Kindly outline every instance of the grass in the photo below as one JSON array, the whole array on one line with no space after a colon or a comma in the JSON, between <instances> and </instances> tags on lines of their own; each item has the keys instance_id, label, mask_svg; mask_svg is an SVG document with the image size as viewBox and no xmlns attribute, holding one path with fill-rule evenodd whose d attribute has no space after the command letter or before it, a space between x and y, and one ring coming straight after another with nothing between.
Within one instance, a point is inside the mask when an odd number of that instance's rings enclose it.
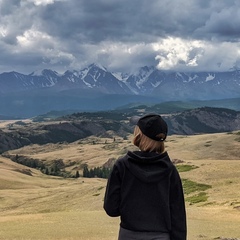
<instances>
[{"instance_id":1,"label":"grass","mask_svg":"<svg viewBox=\"0 0 240 240\"><path fill-rule=\"evenodd\" d=\"M119 147L117 146L120 144L116 143L108 143L104 145L103 148L105 150L113 150Z\"/></svg>"},{"instance_id":2,"label":"grass","mask_svg":"<svg viewBox=\"0 0 240 240\"><path fill-rule=\"evenodd\" d=\"M34 169L31 169L31 176L23 173L29 168L0 157L0 239L9 240L110 240L118 239L119 219L108 217L102 208L105 188L107 179L86 179L81 177L77 179L65 179L45 175ZM234 140L236 134L214 134L190 136L168 136L167 149L171 159L181 159L185 163L177 165L183 182L186 202L188 223L188 240L212 240L220 237L228 239L240 238L240 231L238 227L240 223L239 207L240 191L239 165L240 157L240 143ZM101 166L110 158L117 158L125 149L134 149L129 140L124 140L112 149L104 149L105 140L92 137L81 141L81 145L77 142L69 144L49 144L41 146L35 145L12 151L10 153L26 155L36 158L43 159L47 162L60 158L69 165L68 170L74 168L69 162L75 162L77 166L88 164L89 168ZM204 148L204 144L211 144L208 149ZM112 139L106 139L107 141L112 143ZM93 140L98 144L92 145Z\"/></svg>"},{"instance_id":3,"label":"grass","mask_svg":"<svg viewBox=\"0 0 240 240\"><path fill-rule=\"evenodd\" d=\"M192 165L187 165L183 164L181 165L177 165L176 168L177 168L179 172L185 172L190 171L199 167Z\"/></svg>"},{"instance_id":4,"label":"grass","mask_svg":"<svg viewBox=\"0 0 240 240\"><path fill-rule=\"evenodd\" d=\"M238 138L235 138L235 141L240 142L240 137L236 137ZM235 135L239 136L240 135L240 131L238 132L236 132Z\"/></svg>"},{"instance_id":5,"label":"grass","mask_svg":"<svg viewBox=\"0 0 240 240\"><path fill-rule=\"evenodd\" d=\"M203 192L206 190L212 187L212 186L206 184L202 184L192 181L188 179L182 179L182 182L185 195L188 195L195 192L199 192L198 194L193 195L191 196L185 197L185 201L189 202L190 204L194 204L207 201L208 198L206 192ZM179 172L187 172L198 168L197 166L191 165L186 165L182 164L184 165L177 165L177 168ZM201 191L200 193L199 191Z\"/></svg>"},{"instance_id":6,"label":"grass","mask_svg":"<svg viewBox=\"0 0 240 240\"><path fill-rule=\"evenodd\" d=\"M195 192L199 192L200 193L191 196L185 197L185 201L189 202L190 204L194 204L207 201L208 198L206 193L202 191L204 191L212 187L211 185L199 183L186 179L183 178L182 181L184 192L185 195L188 195ZM199 168L198 166L190 165L186 165L182 164L184 165L177 165L177 168L179 172L186 172Z\"/></svg>"},{"instance_id":7,"label":"grass","mask_svg":"<svg viewBox=\"0 0 240 240\"><path fill-rule=\"evenodd\" d=\"M240 137L236 138L235 137L235 141L240 142Z\"/></svg>"},{"instance_id":8,"label":"grass","mask_svg":"<svg viewBox=\"0 0 240 240\"><path fill-rule=\"evenodd\" d=\"M205 192L201 192L197 194L189 197L186 197L185 200L191 204L195 204L203 202L206 202L208 198L206 193Z\"/></svg>"},{"instance_id":9,"label":"grass","mask_svg":"<svg viewBox=\"0 0 240 240\"><path fill-rule=\"evenodd\" d=\"M184 192L187 195L197 191L204 191L212 187L211 186L211 185L199 183L192 181L188 179L182 179L182 181Z\"/></svg>"},{"instance_id":10,"label":"grass","mask_svg":"<svg viewBox=\"0 0 240 240\"><path fill-rule=\"evenodd\" d=\"M23 215L16 217L7 217L3 219L1 217L0 227L1 225L0 235L0 239L9 240L14 240L18 239L25 240L96 240L100 239L111 240L116 239L118 228L118 219L109 219L103 211L77 211L59 212L39 214L35 214Z\"/></svg>"},{"instance_id":11,"label":"grass","mask_svg":"<svg viewBox=\"0 0 240 240\"><path fill-rule=\"evenodd\" d=\"M213 186L211 186L207 184L203 184L192 181L188 179L182 179L183 189L184 189L184 193L186 196L193 193L197 192L199 193L186 197L185 196L185 201L190 203L191 204L195 204L203 202L206 202L208 198L207 193L203 191L205 191L212 187Z\"/></svg>"}]
</instances>

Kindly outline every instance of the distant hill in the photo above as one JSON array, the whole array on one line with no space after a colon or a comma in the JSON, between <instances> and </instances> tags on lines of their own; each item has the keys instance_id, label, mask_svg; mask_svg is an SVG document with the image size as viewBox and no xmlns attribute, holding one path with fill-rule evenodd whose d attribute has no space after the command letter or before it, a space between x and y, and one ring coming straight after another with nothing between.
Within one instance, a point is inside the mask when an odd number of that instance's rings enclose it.
<instances>
[{"instance_id":1,"label":"distant hill","mask_svg":"<svg viewBox=\"0 0 240 240\"><path fill-rule=\"evenodd\" d=\"M166 116L166 121L168 122L169 128L171 133L184 135L184 134L188 135L197 134L211 133L224 132L229 132L237 130L240 130L240 112L228 109L218 108L203 107L198 109L187 110L183 112Z\"/></svg>"},{"instance_id":2,"label":"distant hill","mask_svg":"<svg viewBox=\"0 0 240 240\"><path fill-rule=\"evenodd\" d=\"M21 124L21 120L9 125L6 131L1 130L0 139L0 151L1 153L8 150L17 148L31 144L41 144L63 142L72 142L93 135L100 137L109 137L113 136L108 132L114 132L116 136L124 137L132 133L133 127L128 120L135 115L142 115L149 112L161 113L159 106L154 106L154 108L143 106L138 106L138 107L121 110L94 112L75 113L50 121L25 123ZM169 126L169 134L173 134L188 135L208 133L229 132L237 130L240 130L240 112L223 108L202 107L163 115Z\"/></svg>"},{"instance_id":3,"label":"distant hill","mask_svg":"<svg viewBox=\"0 0 240 240\"><path fill-rule=\"evenodd\" d=\"M100 111L79 111L75 110L61 111L52 111L33 117L33 121L42 121L59 118L68 115L81 112L80 115L86 115L86 117L101 115L101 112L111 112L111 114L117 113L117 115L126 114L138 114L143 108L145 112L157 112L160 114L168 114L180 112L187 110L203 107L213 107L231 109L231 110L240 111L240 98L234 98L230 99L217 100L199 101L176 101L164 102L156 104L146 104L136 102L131 104L123 105L120 107L114 109L116 110ZM110 102L111 100L109 97L108 101Z\"/></svg>"}]
</instances>

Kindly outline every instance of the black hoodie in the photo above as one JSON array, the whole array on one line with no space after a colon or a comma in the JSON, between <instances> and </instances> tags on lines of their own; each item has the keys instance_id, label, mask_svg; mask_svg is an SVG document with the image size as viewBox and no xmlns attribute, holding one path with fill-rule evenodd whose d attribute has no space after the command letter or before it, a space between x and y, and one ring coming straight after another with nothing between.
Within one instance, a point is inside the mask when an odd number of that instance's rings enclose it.
<instances>
[{"instance_id":1,"label":"black hoodie","mask_svg":"<svg viewBox=\"0 0 240 240\"><path fill-rule=\"evenodd\" d=\"M181 180L179 176L178 172L173 164L170 160L167 152L161 154L138 151L134 152L129 152L122 158L116 161L107 184L104 202L104 209L109 216L116 217L121 216L121 227L132 231L143 232L162 232L169 233L172 240L186 240L186 216L184 198Z\"/></svg>"}]
</instances>

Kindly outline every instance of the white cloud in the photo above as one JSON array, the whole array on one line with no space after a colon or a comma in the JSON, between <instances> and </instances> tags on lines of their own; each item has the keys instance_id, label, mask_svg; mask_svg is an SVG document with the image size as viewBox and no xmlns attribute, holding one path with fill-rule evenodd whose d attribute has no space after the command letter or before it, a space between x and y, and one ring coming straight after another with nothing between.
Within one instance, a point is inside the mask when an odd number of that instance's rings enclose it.
<instances>
[{"instance_id":1,"label":"white cloud","mask_svg":"<svg viewBox=\"0 0 240 240\"><path fill-rule=\"evenodd\" d=\"M54 2L54 0L28 0L29 2L33 2L34 4L38 6L41 5L45 6L46 5L55 3Z\"/></svg>"},{"instance_id":2,"label":"white cloud","mask_svg":"<svg viewBox=\"0 0 240 240\"><path fill-rule=\"evenodd\" d=\"M156 58L159 62L157 66L159 69L168 70L191 71L226 71L230 70L233 66L240 67L240 66L236 66L236 62L240 59L239 51L240 43L220 42L214 42L198 40L187 40L176 38L170 37L152 45L157 54Z\"/></svg>"},{"instance_id":3,"label":"white cloud","mask_svg":"<svg viewBox=\"0 0 240 240\"><path fill-rule=\"evenodd\" d=\"M170 37L168 38L163 40L157 43L153 43L153 47L157 54L156 56L156 60L159 60L158 67L159 69L170 70L174 68L180 69L184 69L188 66L190 67L194 67L198 66L198 61L202 56L203 55L204 43L203 41L191 40L186 40L178 38L174 38Z\"/></svg>"},{"instance_id":4,"label":"white cloud","mask_svg":"<svg viewBox=\"0 0 240 240\"><path fill-rule=\"evenodd\" d=\"M7 30L4 26L0 26L0 37L6 37L7 33Z\"/></svg>"},{"instance_id":5,"label":"white cloud","mask_svg":"<svg viewBox=\"0 0 240 240\"><path fill-rule=\"evenodd\" d=\"M48 34L41 32L37 30L31 29L30 29L26 31L21 35L17 36L16 38L21 48L22 47L40 47L36 44L38 43L47 41L51 40L51 36L48 35Z\"/></svg>"},{"instance_id":6,"label":"white cloud","mask_svg":"<svg viewBox=\"0 0 240 240\"><path fill-rule=\"evenodd\" d=\"M238 42L233 43L227 42L206 42L204 46L204 52L202 56L199 60L198 63L198 69L202 70L223 71L228 71L235 67L240 68L239 59L240 61L240 51L239 53L240 43Z\"/></svg>"}]
</instances>

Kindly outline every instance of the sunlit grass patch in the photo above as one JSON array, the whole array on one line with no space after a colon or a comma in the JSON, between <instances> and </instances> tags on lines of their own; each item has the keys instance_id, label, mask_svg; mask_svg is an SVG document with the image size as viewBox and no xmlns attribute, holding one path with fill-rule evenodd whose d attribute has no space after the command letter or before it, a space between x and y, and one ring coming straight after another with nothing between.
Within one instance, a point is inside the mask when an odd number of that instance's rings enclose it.
<instances>
[{"instance_id":1,"label":"sunlit grass patch","mask_svg":"<svg viewBox=\"0 0 240 240\"><path fill-rule=\"evenodd\" d=\"M184 199L191 204L194 204L207 201L208 197L206 193L205 192L201 192L195 195L191 196L190 196L186 198Z\"/></svg>"},{"instance_id":2,"label":"sunlit grass patch","mask_svg":"<svg viewBox=\"0 0 240 240\"><path fill-rule=\"evenodd\" d=\"M202 202L206 202L208 198L208 197L205 191L210 188L211 188L211 185L203 184L199 183L186 179L182 179L183 188L184 190L184 194L187 195L197 192L199 193L186 197L185 196L185 201L191 203L189 204L194 204Z\"/></svg>"},{"instance_id":3,"label":"sunlit grass patch","mask_svg":"<svg viewBox=\"0 0 240 240\"><path fill-rule=\"evenodd\" d=\"M182 179L183 189L184 189L184 193L187 195L194 192L199 191L204 191L212 187L210 186L212 185L203 184L199 183L186 179Z\"/></svg>"},{"instance_id":4,"label":"sunlit grass patch","mask_svg":"<svg viewBox=\"0 0 240 240\"><path fill-rule=\"evenodd\" d=\"M176 168L177 168L179 172L185 172L190 171L199 167L192 165L177 165Z\"/></svg>"}]
</instances>

